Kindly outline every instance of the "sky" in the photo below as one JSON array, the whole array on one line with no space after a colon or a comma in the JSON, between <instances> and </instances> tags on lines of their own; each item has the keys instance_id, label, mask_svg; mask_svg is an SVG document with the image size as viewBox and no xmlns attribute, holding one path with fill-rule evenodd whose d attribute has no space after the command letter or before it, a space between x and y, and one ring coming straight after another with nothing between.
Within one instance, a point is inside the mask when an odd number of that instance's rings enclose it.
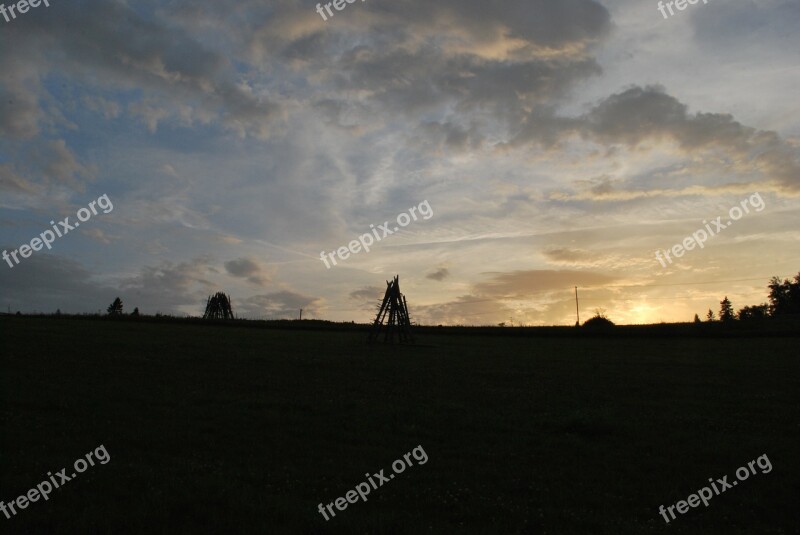
<instances>
[{"instance_id":1,"label":"sky","mask_svg":"<svg viewBox=\"0 0 800 535\"><path fill-rule=\"evenodd\" d=\"M703 0L665 17L654 0L367 0L326 8L307 1L193 0L50 0L0 23L0 247L9 254L0 264L2 311L94 313L121 297L126 311L201 316L208 295L222 290L231 296L236 316L261 319L309 318L370 322L389 279L398 273L413 322L428 324L573 325L577 286L581 322L600 310L618 324L690 321L729 297L735 309L765 302L770 276L791 277L800 271L800 108L797 104L800 4L795 0ZM370 251L350 243L372 232Z\"/></svg>"}]
</instances>

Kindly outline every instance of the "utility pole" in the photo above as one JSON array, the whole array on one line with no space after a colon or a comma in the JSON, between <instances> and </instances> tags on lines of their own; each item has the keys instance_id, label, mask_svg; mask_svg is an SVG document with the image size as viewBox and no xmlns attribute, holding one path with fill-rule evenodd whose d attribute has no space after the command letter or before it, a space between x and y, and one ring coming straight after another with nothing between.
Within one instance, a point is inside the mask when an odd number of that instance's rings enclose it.
<instances>
[{"instance_id":1,"label":"utility pole","mask_svg":"<svg viewBox=\"0 0 800 535\"><path fill-rule=\"evenodd\" d=\"M576 327L580 326L579 315L578 294L578 288L579 287L575 286L575 290L576 308L576 316L577 320L576 323Z\"/></svg>"},{"instance_id":2,"label":"utility pole","mask_svg":"<svg viewBox=\"0 0 800 535\"><path fill-rule=\"evenodd\" d=\"M300 315L299 319L302 320L302 313L303 309L301 307L300 311Z\"/></svg>"}]
</instances>

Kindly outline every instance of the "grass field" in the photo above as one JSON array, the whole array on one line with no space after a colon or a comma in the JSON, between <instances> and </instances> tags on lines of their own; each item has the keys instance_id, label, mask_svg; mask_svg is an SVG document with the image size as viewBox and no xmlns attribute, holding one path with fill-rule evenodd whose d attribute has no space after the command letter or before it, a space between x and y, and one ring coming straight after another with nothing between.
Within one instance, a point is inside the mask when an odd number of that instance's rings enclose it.
<instances>
[{"instance_id":1,"label":"grass field","mask_svg":"<svg viewBox=\"0 0 800 535\"><path fill-rule=\"evenodd\" d=\"M0 516L0 532L15 533L798 533L800 490L800 367L797 338L677 338L586 339L423 334L415 347L367 347L358 331L307 331L89 320L1 317L0 376L0 499L8 503L54 473L103 444L111 462L97 465L10 519ZM375 473L421 444L429 457L325 522L316 506L335 500ZM774 470L755 475L666 525L657 508L672 505L726 474L731 481L737 468L766 453Z\"/></svg>"}]
</instances>

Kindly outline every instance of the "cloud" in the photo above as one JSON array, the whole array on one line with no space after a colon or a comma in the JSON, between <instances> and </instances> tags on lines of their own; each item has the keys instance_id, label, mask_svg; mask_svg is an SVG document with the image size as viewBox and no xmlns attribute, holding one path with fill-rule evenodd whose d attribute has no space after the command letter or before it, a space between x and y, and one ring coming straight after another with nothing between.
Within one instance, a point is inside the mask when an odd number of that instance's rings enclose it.
<instances>
[{"instance_id":1,"label":"cloud","mask_svg":"<svg viewBox=\"0 0 800 535\"><path fill-rule=\"evenodd\" d=\"M532 142L548 146L563 142L575 136L611 149L620 145L632 150L652 151L653 146L673 147L674 156L688 162L689 170L696 169L695 180L714 173L715 169L732 177L726 185L694 184L687 188L695 194L702 193L705 188L729 187L735 181L746 190L751 183L775 184L775 188L791 195L800 194L800 154L794 145L783 140L776 132L759 130L739 123L730 114L710 113L689 113L688 106L669 94L660 86L633 87L604 99L585 114L575 118L563 117L547 112L543 114L533 111L523 121L523 127L512 139L510 145L520 147ZM613 181L607 176L582 194L563 198L610 200L630 199L645 196L669 195L670 188L631 189L619 188L620 180Z\"/></svg>"},{"instance_id":2,"label":"cloud","mask_svg":"<svg viewBox=\"0 0 800 535\"><path fill-rule=\"evenodd\" d=\"M557 248L544 251L544 256L550 260L557 263L568 263L570 264L589 262L593 257L592 253L588 251L563 248Z\"/></svg>"},{"instance_id":3,"label":"cloud","mask_svg":"<svg viewBox=\"0 0 800 535\"><path fill-rule=\"evenodd\" d=\"M130 104L127 109L131 115L141 120L146 125L149 132L154 133L157 131L159 122L171 116L168 108L157 105L152 102L139 101Z\"/></svg>"},{"instance_id":4,"label":"cloud","mask_svg":"<svg viewBox=\"0 0 800 535\"><path fill-rule=\"evenodd\" d=\"M121 1L84 0L77 10L74 5L53 8L46 13L31 13L5 28L0 40L1 47L19 51L17 61L36 65L42 74L54 69L92 85L102 83L105 88L146 90L149 99L162 104L149 108L148 125L154 129L153 108L171 116L179 116L181 106L187 106L203 115L210 113L218 117L220 125L243 136L249 134L264 138L269 133L269 124L278 111L278 106L264 94L255 91L237 73L235 66L222 54L212 50L162 17L154 16L144 5L139 12ZM49 95L34 76L18 66L14 70L4 71L3 89L20 102L13 110L6 110L0 118L4 130L16 137L30 137L37 132L36 122L43 117L37 103ZM102 103L89 97L88 106L112 115L118 111L113 103Z\"/></svg>"},{"instance_id":5,"label":"cloud","mask_svg":"<svg viewBox=\"0 0 800 535\"><path fill-rule=\"evenodd\" d=\"M349 297L350 299L359 300L370 301L374 301L382 298L386 288L382 289L374 286L369 286L350 292Z\"/></svg>"},{"instance_id":6,"label":"cloud","mask_svg":"<svg viewBox=\"0 0 800 535\"><path fill-rule=\"evenodd\" d=\"M79 162L74 154L66 145L65 140L59 139L46 144L43 151L40 153L44 164L43 169L45 177L57 183L67 184L81 191L82 189L83 180L90 178L93 175L90 169Z\"/></svg>"},{"instance_id":7,"label":"cloud","mask_svg":"<svg viewBox=\"0 0 800 535\"><path fill-rule=\"evenodd\" d=\"M41 191L41 186L35 184L19 175L10 164L0 164L0 189L15 194L20 194L33 195Z\"/></svg>"},{"instance_id":8,"label":"cloud","mask_svg":"<svg viewBox=\"0 0 800 535\"><path fill-rule=\"evenodd\" d=\"M226 271L232 276L245 279L251 283L260 286L265 286L270 280L270 276L257 260L252 258L240 258L235 260L229 261L224 264Z\"/></svg>"},{"instance_id":9,"label":"cloud","mask_svg":"<svg viewBox=\"0 0 800 535\"><path fill-rule=\"evenodd\" d=\"M413 0L401 4L389 3L363 5L324 23L308 5L281 1L269 14L250 5L256 14L249 26L234 28L248 44L250 64L257 66L291 65L292 74L304 80L300 90L305 97L307 87L330 87L321 100L329 119L356 134L362 125L374 125L376 117L423 119L419 124L444 147L459 150L482 143L486 133L448 119L454 112L484 117L489 124L504 120L512 130L519 128L518 119L528 111L561 102L577 84L602 72L589 47L606 38L611 28L610 14L601 3L591 0L508 0L499 6L480 0L445 0L435 3ZM368 107L369 113L341 121L342 111Z\"/></svg>"},{"instance_id":10,"label":"cloud","mask_svg":"<svg viewBox=\"0 0 800 535\"><path fill-rule=\"evenodd\" d=\"M40 75L37 69L36 62L29 62L19 54L9 53L2 53L0 57L0 70L3 74L0 84L0 137L14 139L30 139L39 133L39 123L43 118L43 114L38 105L37 94L41 89ZM0 44L3 50L12 50L6 37L8 26L6 25L3 33L0 37Z\"/></svg>"},{"instance_id":11,"label":"cloud","mask_svg":"<svg viewBox=\"0 0 800 535\"><path fill-rule=\"evenodd\" d=\"M557 270L523 270L504 273L489 273L491 280L479 283L474 286L474 291L477 295L501 297L508 296L525 296L556 291L563 291L576 286L602 286L615 282L619 278L607 275L585 271Z\"/></svg>"},{"instance_id":12,"label":"cloud","mask_svg":"<svg viewBox=\"0 0 800 535\"><path fill-rule=\"evenodd\" d=\"M535 107L558 101L578 82L601 71L594 60L581 56L558 58L531 58L507 61L481 58L473 55L449 55L437 48L423 46L415 49L385 47L378 49L362 47L346 52L337 64L338 71L347 73L347 77L337 77L334 81L341 91L361 91L374 107L397 114L411 114L430 113L453 107L463 112L485 112L496 119L502 119L513 125L526 108Z\"/></svg>"},{"instance_id":13,"label":"cloud","mask_svg":"<svg viewBox=\"0 0 800 535\"><path fill-rule=\"evenodd\" d=\"M444 303L419 306L412 303L410 312L416 321L435 324L485 325L513 321L517 324L543 324L563 321L561 317L574 312L574 302L571 297L574 286L585 287L601 287L619 280L615 277L588 271L554 270L521 270L502 273L486 273L490 280L474 284L469 294Z\"/></svg>"},{"instance_id":14,"label":"cloud","mask_svg":"<svg viewBox=\"0 0 800 535\"><path fill-rule=\"evenodd\" d=\"M14 204L24 205L41 204L43 192L47 192L52 200L62 198L65 192L83 192L87 183L94 179L97 172L96 166L83 164L63 139L49 141L44 141L24 149L12 151L9 163L0 163L0 190L4 190L19 197Z\"/></svg>"},{"instance_id":15,"label":"cloud","mask_svg":"<svg viewBox=\"0 0 800 535\"><path fill-rule=\"evenodd\" d=\"M437 281L441 281L450 275L448 268L440 268L435 271L427 274L425 278Z\"/></svg>"},{"instance_id":16,"label":"cloud","mask_svg":"<svg viewBox=\"0 0 800 535\"><path fill-rule=\"evenodd\" d=\"M542 255L552 264L579 268L620 270L631 269L635 267L646 267L652 264L652 258L646 257L635 257L605 250L592 250L562 247L553 247L543 251ZM619 239L625 239L621 235Z\"/></svg>"},{"instance_id":17,"label":"cloud","mask_svg":"<svg viewBox=\"0 0 800 535\"><path fill-rule=\"evenodd\" d=\"M419 143L423 149L430 152L443 153L447 150L458 151L478 150L485 141L484 135L480 131L480 127L474 124L467 127L462 126L449 121L441 122L432 121L421 124L418 128L416 134L420 136Z\"/></svg>"},{"instance_id":18,"label":"cloud","mask_svg":"<svg viewBox=\"0 0 800 535\"><path fill-rule=\"evenodd\" d=\"M716 10L706 7L656 28L653 7L587 0L468 0L359 2L325 24L309 3L292 0L169 0L74 0L25 14L0 33L0 71L0 178L5 242L19 244L41 231L42 220L71 215L86 202L74 193L85 186L93 196L108 192L118 205L113 236L92 227L59 245L93 268L75 279L114 286L97 309L117 295L146 312L201 313L207 294L222 290L234 295L235 312L291 318L318 308L336 319L352 319L354 307L373 308L384 288L363 288L366 278L388 270L420 276L408 289L429 291L427 308L411 304L414 321L477 323L508 321L570 322L572 287L636 274L646 278L653 250L674 242L692 218L708 217L725 196L771 191L769 211L747 223L756 235L771 232L760 224L774 213L779 228L798 193L798 115L789 105L796 73L789 59L797 33L785 32L797 18L796 2L776 0L768 6L735 0ZM438 208L434 220L410 226L342 269L325 272L317 256L425 199ZM778 256L787 242L751 240L729 256L738 268ZM701 268L687 258L686 272L713 268L718 248L697 253ZM716 53L729 44L762 55L721 55ZM349 308L317 307L319 296L332 296ZM746 47L735 38L769 32ZM25 280L34 297L36 281Z\"/></svg>"},{"instance_id":19,"label":"cloud","mask_svg":"<svg viewBox=\"0 0 800 535\"><path fill-rule=\"evenodd\" d=\"M25 312L54 312L58 307L64 312L83 313L104 310L119 291L98 281L95 276L76 261L60 256L37 251L27 259L22 259L19 265L9 268L4 260L0 266L0 286L4 287L2 307L10 306L12 311L19 310ZM3 250L13 250L18 247L3 246Z\"/></svg>"},{"instance_id":20,"label":"cloud","mask_svg":"<svg viewBox=\"0 0 800 535\"><path fill-rule=\"evenodd\" d=\"M302 308L304 317L318 317L323 302L321 298L312 297L287 290L245 298L239 308L237 316L255 319L261 318L280 319L294 319L299 317L299 312Z\"/></svg>"},{"instance_id":21,"label":"cloud","mask_svg":"<svg viewBox=\"0 0 800 535\"><path fill-rule=\"evenodd\" d=\"M357 302L359 310L374 314L385 293L386 289L374 286L368 286L352 291L348 296L350 300Z\"/></svg>"},{"instance_id":22,"label":"cloud","mask_svg":"<svg viewBox=\"0 0 800 535\"><path fill-rule=\"evenodd\" d=\"M736 0L722 3L713 10L700 10L691 20L695 38L702 47L712 47L717 51L731 51L737 54L746 52L754 47L764 47L772 53L784 47L797 47L798 41L795 30L800 22L800 6L792 0L774 0L770 2L757 2L753 0Z\"/></svg>"},{"instance_id":23,"label":"cloud","mask_svg":"<svg viewBox=\"0 0 800 535\"><path fill-rule=\"evenodd\" d=\"M500 321L506 321L514 310L499 300L472 295L465 295L448 302L432 305L409 305L409 312L414 322L425 324L470 325L479 325L494 324Z\"/></svg>"},{"instance_id":24,"label":"cloud","mask_svg":"<svg viewBox=\"0 0 800 535\"><path fill-rule=\"evenodd\" d=\"M120 239L119 237L106 234L104 231L97 228L83 229L82 227L81 231L83 234L89 236L93 240L106 245L112 243L112 241Z\"/></svg>"},{"instance_id":25,"label":"cloud","mask_svg":"<svg viewBox=\"0 0 800 535\"><path fill-rule=\"evenodd\" d=\"M137 275L123 279L120 283L118 292L124 294L128 302L139 307L141 311L150 313L154 311L179 315L182 307L187 305L196 306L198 315L202 313L202 308L208 295L215 290L216 285L205 277L214 271L207 257L198 257L188 261L177 263L166 261L157 266L144 266Z\"/></svg>"},{"instance_id":26,"label":"cloud","mask_svg":"<svg viewBox=\"0 0 800 535\"><path fill-rule=\"evenodd\" d=\"M762 131L741 124L728 114L706 113L689 114L686 105L664 92L663 88L652 86L644 88L635 87L609 97L592 110L585 118L587 128L583 131L588 137L606 144L621 143L635 148L645 141L673 140L686 154L717 148L724 150L728 158L737 162L732 168L743 175L760 176L764 179L776 181L789 191L800 192L800 163L797 150L783 142L776 132Z\"/></svg>"},{"instance_id":27,"label":"cloud","mask_svg":"<svg viewBox=\"0 0 800 535\"><path fill-rule=\"evenodd\" d=\"M121 109L120 105L117 102L111 101L99 96L95 96L85 95L82 99L83 104L89 109L102 114L105 119L115 119L120 115Z\"/></svg>"}]
</instances>

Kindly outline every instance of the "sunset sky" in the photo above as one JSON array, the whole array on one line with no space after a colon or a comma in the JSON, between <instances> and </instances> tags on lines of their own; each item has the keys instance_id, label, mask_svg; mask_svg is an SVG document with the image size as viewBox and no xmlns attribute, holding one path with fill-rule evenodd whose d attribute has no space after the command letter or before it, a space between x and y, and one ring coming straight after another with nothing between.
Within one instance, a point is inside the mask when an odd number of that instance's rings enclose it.
<instances>
[{"instance_id":1,"label":"sunset sky","mask_svg":"<svg viewBox=\"0 0 800 535\"><path fill-rule=\"evenodd\" d=\"M655 0L412 0L358 0L324 21L312 2L229 0L52 0L0 26L0 248L12 252L106 193L114 206L12 267L0 262L1 310L96 312L121 296L127 312L201 315L209 293L230 293L237 316L257 318L307 318L369 322L388 279L397 273L415 323L569 325L575 322L574 286L579 286L582 321L600 306L615 323L690 321L729 296L735 308L764 302L770 276L792 277L800 271L800 63L800 4L795 0L707 0L664 19ZM427 200L433 213L328 269L319 256L338 248ZM654 257L682 240L758 192L765 203L665 268Z\"/></svg>"}]
</instances>

